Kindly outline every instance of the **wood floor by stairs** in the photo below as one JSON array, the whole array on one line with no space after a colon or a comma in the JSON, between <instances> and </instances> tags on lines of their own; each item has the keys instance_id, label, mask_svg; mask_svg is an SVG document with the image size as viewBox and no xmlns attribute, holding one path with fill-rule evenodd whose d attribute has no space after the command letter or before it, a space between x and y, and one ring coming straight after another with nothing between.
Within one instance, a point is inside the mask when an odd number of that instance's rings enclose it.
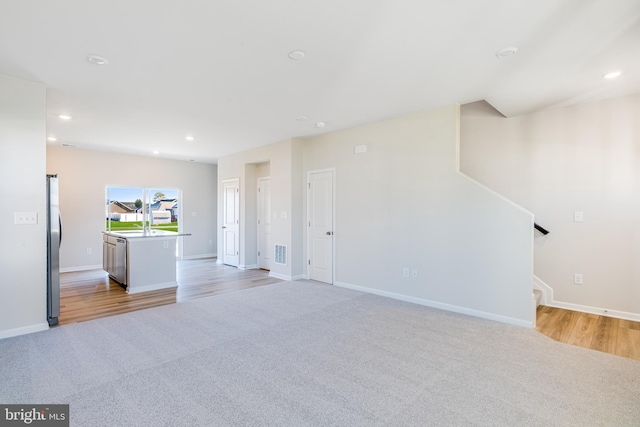
<instances>
[{"instance_id":1,"label":"wood floor by stairs","mask_svg":"<svg viewBox=\"0 0 640 427\"><path fill-rule=\"evenodd\" d=\"M640 360L640 322L637 322L551 307L540 305L537 310L536 330L557 341L568 344L613 354L633 359Z\"/></svg>"},{"instance_id":2,"label":"wood floor by stairs","mask_svg":"<svg viewBox=\"0 0 640 427\"><path fill-rule=\"evenodd\" d=\"M215 258L177 261L177 274L178 288L154 291L130 295L118 284L109 278L103 270L93 270L61 274L61 310L59 321L61 325L89 320L184 301L276 283L281 280L268 277L268 272L263 270L241 270L228 266L217 264ZM615 354L619 356L640 360L640 323L544 306L539 306L537 312L537 330L555 340L569 344Z\"/></svg>"}]
</instances>

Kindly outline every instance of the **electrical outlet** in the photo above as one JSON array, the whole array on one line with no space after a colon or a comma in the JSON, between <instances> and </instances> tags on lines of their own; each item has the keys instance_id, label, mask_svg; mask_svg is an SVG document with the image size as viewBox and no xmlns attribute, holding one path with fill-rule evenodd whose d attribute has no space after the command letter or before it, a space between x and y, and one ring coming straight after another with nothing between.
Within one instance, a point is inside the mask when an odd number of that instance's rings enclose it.
<instances>
[{"instance_id":1,"label":"electrical outlet","mask_svg":"<svg viewBox=\"0 0 640 427\"><path fill-rule=\"evenodd\" d=\"M169 247L169 243L168 241L164 241L163 244L163 248L167 249Z\"/></svg>"},{"instance_id":2,"label":"electrical outlet","mask_svg":"<svg viewBox=\"0 0 640 427\"><path fill-rule=\"evenodd\" d=\"M575 211L574 214L574 222L582 222L583 220L583 212L581 211Z\"/></svg>"},{"instance_id":3,"label":"electrical outlet","mask_svg":"<svg viewBox=\"0 0 640 427\"><path fill-rule=\"evenodd\" d=\"M582 285L583 283L583 274L579 274L577 273L575 274L574 275L574 284Z\"/></svg>"},{"instance_id":4,"label":"electrical outlet","mask_svg":"<svg viewBox=\"0 0 640 427\"><path fill-rule=\"evenodd\" d=\"M86 251L87 254L92 254L92 248L87 248Z\"/></svg>"},{"instance_id":5,"label":"electrical outlet","mask_svg":"<svg viewBox=\"0 0 640 427\"><path fill-rule=\"evenodd\" d=\"M403 276L406 277L410 277L410 269L408 268L404 268L403 271Z\"/></svg>"},{"instance_id":6,"label":"electrical outlet","mask_svg":"<svg viewBox=\"0 0 640 427\"><path fill-rule=\"evenodd\" d=\"M418 271L417 269L413 269L411 274L412 278L417 278L418 276Z\"/></svg>"}]
</instances>

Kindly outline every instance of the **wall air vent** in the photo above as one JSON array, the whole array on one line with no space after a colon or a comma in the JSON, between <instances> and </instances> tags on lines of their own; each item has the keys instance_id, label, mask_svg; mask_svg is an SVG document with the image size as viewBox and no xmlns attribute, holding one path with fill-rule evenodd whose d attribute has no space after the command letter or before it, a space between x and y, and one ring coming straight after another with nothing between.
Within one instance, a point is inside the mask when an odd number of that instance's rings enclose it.
<instances>
[{"instance_id":1,"label":"wall air vent","mask_svg":"<svg viewBox=\"0 0 640 427\"><path fill-rule=\"evenodd\" d=\"M275 245L275 253L274 262L277 264L281 264L286 265L287 263L287 247L283 245Z\"/></svg>"}]
</instances>

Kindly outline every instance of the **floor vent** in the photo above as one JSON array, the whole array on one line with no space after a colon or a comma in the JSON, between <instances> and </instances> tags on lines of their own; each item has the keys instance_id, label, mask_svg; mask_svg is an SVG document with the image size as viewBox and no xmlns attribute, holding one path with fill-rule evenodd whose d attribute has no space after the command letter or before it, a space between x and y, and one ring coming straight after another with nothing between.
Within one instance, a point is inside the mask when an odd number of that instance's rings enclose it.
<instances>
[{"instance_id":1,"label":"floor vent","mask_svg":"<svg viewBox=\"0 0 640 427\"><path fill-rule=\"evenodd\" d=\"M287 263L287 250L286 246L282 245L275 245L275 255L274 262L278 264L281 264L286 265Z\"/></svg>"}]
</instances>

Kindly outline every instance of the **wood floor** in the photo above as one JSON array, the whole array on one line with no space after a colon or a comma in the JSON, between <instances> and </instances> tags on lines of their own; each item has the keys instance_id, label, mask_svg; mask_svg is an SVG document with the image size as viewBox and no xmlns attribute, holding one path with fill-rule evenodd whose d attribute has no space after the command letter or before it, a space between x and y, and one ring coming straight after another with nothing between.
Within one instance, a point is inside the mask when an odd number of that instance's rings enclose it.
<instances>
[{"instance_id":1,"label":"wood floor","mask_svg":"<svg viewBox=\"0 0 640 427\"><path fill-rule=\"evenodd\" d=\"M103 270L93 270L60 274L60 308L59 324L66 324L94 319L184 301L276 283L281 280L269 277L266 270L240 270L232 267L216 264L216 258L177 261L177 274L178 288L146 292L130 295L117 283L110 279Z\"/></svg>"},{"instance_id":2,"label":"wood floor","mask_svg":"<svg viewBox=\"0 0 640 427\"><path fill-rule=\"evenodd\" d=\"M276 283L279 279L270 278L265 270L242 270L217 264L215 258L206 259L178 261L177 268L178 288L140 293L131 295L127 294L121 286L112 280L101 270L94 270L61 274L61 312L59 318L60 325L78 322L184 301ZM537 330L557 341L573 345L610 353L624 357L640 360L640 323L624 320L544 306L540 306L537 311Z\"/></svg>"},{"instance_id":3,"label":"wood floor","mask_svg":"<svg viewBox=\"0 0 640 427\"><path fill-rule=\"evenodd\" d=\"M640 322L631 321L545 306L539 306L537 310L537 320L536 330L557 341L581 347L587 348L637 360L640 360Z\"/></svg>"}]
</instances>

